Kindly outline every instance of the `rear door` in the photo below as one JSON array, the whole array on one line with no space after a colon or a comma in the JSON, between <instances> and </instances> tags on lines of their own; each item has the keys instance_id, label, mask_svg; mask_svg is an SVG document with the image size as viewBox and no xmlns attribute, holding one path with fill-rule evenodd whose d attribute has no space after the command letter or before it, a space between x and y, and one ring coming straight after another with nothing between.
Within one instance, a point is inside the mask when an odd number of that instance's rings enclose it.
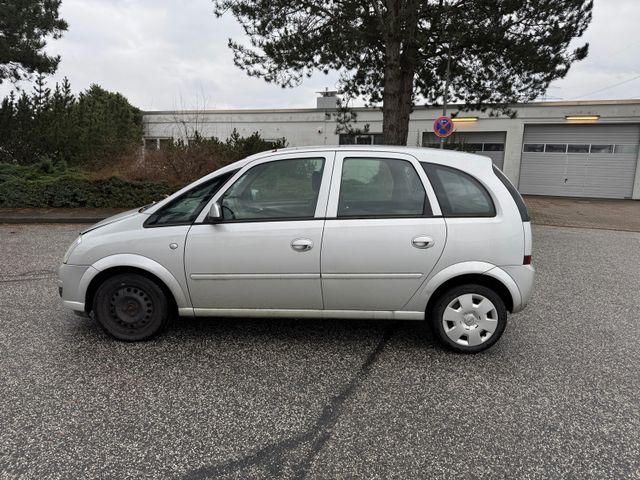
<instances>
[{"instance_id":1,"label":"rear door","mask_svg":"<svg viewBox=\"0 0 640 480\"><path fill-rule=\"evenodd\" d=\"M385 152L340 151L336 156L327 211L321 259L322 287L325 310L370 310L385 311L401 309L413 295L436 264L444 248L446 237L446 227L432 189L423 170L416 159L410 155Z\"/></svg>"}]
</instances>

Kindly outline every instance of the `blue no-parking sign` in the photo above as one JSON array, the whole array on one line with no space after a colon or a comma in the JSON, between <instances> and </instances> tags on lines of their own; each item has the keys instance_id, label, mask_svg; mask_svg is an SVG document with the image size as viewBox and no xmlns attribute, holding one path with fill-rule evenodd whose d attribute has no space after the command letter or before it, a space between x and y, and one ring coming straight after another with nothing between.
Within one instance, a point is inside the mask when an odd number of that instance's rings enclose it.
<instances>
[{"instance_id":1,"label":"blue no-parking sign","mask_svg":"<svg viewBox=\"0 0 640 480\"><path fill-rule=\"evenodd\" d=\"M453 121L451 117L445 116L441 116L434 121L434 131L435 135L441 138L445 138L449 136L454 132L455 126Z\"/></svg>"}]
</instances>

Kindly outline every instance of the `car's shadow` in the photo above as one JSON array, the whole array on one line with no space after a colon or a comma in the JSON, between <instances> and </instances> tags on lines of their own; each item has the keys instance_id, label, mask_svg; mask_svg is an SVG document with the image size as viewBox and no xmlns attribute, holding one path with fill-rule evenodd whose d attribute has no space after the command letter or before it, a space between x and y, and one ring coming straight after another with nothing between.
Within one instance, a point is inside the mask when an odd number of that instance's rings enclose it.
<instances>
[{"instance_id":1,"label":"car's shadow","mask_svg":"<svg viewBox=\"0 0 640 480\"><path fill-rule=\"evenodd\" d=\"M349 319L315 319L269 318L178 317L169 321L160 334L142 344L184 344L214 341L229 342L284 342L289 341L299 343L309 342L314 344L334 341L353 342L368 338L374 341L389 331L396 341L401 340L404 346L411 348L433 347L436 343L431 333L423 322ZM69 327L76 335L87 341L124 343L109 337L94 318L81 318L70 315L67 320L71 320Z\"/></svg>"},{"instance_id":2,"label":"car's shadow","mask_svg":"<svg viewBox=\"0 0 640 480\"><path fill-rule=\"evenodd\" d=\"M165 338L175 340L186 340L211 336L215 337L228 336L239 338L250 338L254 339L263 338L300 340L307 339L324 340L338 337L345 338L380 337L385 331L393 330L394 336L405 338L413 338L421 344L433 344L435 341L423 322L372 320L338 319L250 318L196 317L180 317L170 321L159 338Z\"/></svg>"}]
</instances>

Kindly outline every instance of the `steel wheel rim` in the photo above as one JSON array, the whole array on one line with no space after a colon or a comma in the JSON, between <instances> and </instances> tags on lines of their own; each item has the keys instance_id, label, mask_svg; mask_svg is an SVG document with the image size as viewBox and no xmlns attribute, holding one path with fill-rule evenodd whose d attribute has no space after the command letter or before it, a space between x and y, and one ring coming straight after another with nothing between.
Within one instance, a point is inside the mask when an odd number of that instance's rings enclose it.
<instances>
[{"instance_id":1,"label":"steel wheel rim","mask_svg":"<svg viewBox=\"0 0 640 480\"><path fill-rule=\"evenodd\" d=\"M445 309L442 319L442 325L445 333L450 340L459 345L471 347L483 344L492 337L498 326L498 314L495 305L487 298L482 295L474 293L469 293L458 296L449 303Z\"/></svg>"},{"instance_id":2,"label":"steel wheel rim","mask_svg":"<svg viewBox=\"0 0 640 480\"><path fill-rule=\"evenodd\" d=\"M153 312L153 303L147 293L143 290L134 286L123 286L111 294L110 303L110 317L121 327L128 330L135 330L144 327L150 322Z\"/></svg>"}]
</instances>

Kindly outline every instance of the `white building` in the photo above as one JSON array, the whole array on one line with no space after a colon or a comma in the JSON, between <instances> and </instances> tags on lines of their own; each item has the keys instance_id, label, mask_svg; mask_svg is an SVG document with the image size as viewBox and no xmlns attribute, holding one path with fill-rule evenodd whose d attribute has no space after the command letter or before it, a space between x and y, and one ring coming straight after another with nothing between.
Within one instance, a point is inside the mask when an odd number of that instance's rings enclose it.
<instances>
[{"instance_id":1,"label":"white building","mask_svg":"<svg viewBox=\"0 0 640 480\"><path fill-rule=\"evenodd\" d=\"M465 148L490 157L524 194L612 198L640 198L640 100L612 100L604 101L543 102L515 105L516 118L490 116L488 112L459 112L453 141L465 144ZM372 144L381 142L382 112L378 109L355 108L357 120L353 127L369 126L368 134L355 135L336 134L336 112L327 96L318 98L318 107L307 109L174 111L145 112L145 149L161 148L163 143L179 138L187 141L197 131L204 137L226 138L236 129L242 137L257 132L265 139L285 138L288 146L333 145L349 143ZM415 107L410 119L408 146L431 146L438 141L433 133L433 122L442 112L436 108ZM450 112L456 112L456 106L451 106Z\"/></svg>"}]
</instances>

